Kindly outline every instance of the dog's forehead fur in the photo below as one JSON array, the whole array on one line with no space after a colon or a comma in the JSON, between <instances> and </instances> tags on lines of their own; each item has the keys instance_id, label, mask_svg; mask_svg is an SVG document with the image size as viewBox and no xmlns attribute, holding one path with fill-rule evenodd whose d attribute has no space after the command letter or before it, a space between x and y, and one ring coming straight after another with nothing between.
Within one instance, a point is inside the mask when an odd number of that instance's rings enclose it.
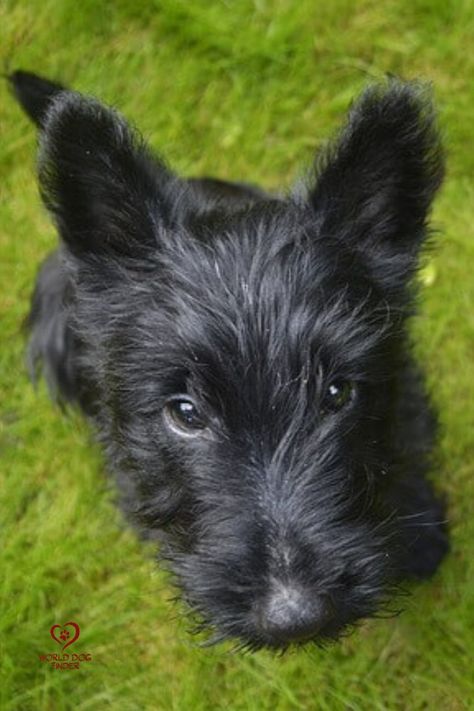
<instances>
[{"instance_id":1,"label":"dog's forehead fur","mask_svg":"<svg viewBox=\"0 0 474 711\"><path fill-rule=\"evenodd\" d=\"M321 236L306 213L290 202L275 202L271 212L267 203L228 217L219 230L215 229L216 217L212 215L213 232L207 233L208 220L204 215L198 226L167 237L165 246L157 249L155 269L146 282L136 281L131 290L138 289L136 318L130 319L129 334L135 344L128 351L135 357L140 340L146 333L146 343L154 346L142 354L148 364L151 352L154 361L143 370L173 384L186 373L208 390L219 390L220 397L233 387L241 393L248 387L253 395L275 399L285 389L297 392L301 378L315 382L324 367L325 383L332 377L356 378L377 377L374 367L368 368L368 360L384 340L387 323L387 307L366 275L363 264L344 246ZM239 401L238 392L228 392L228 399Z\"/></svg>"}]
</instances>

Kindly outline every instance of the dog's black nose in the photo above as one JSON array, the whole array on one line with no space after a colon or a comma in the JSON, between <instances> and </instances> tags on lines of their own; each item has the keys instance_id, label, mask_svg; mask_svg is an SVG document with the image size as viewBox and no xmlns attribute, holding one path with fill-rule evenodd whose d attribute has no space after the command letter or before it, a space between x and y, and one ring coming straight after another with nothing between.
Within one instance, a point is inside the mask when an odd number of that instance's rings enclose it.
<instances>
[{"instance_id":1,"label":"dog's black nose","mask_svg":"<svg viewBox=\"0 0 474 711\"><path fill-rule=\"evenodd\" d=\"M330 613L330 605L328 599L309 590L305 590L295 586L282 584L258 602L255 608L257 625L261 634L273 644L285 644L295 641L303 641L315 637L325 624L329 621Z\"/></svg>"}]
</instances>

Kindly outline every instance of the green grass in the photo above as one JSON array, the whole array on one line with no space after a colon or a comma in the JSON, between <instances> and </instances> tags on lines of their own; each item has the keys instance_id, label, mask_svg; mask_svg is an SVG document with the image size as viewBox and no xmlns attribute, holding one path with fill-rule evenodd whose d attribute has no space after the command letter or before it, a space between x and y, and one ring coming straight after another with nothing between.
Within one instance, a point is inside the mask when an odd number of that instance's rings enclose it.
<instances>
[{"instance_id":1,"label":"green grass","mask_svg":"<svg viewBox=\"0 0 474 711\"><path fill-rule=\"evenodd\" d=\"M279 658L267 652L244 656L230 653L228 646L198 650L171 600L170 584L153 563L153 551L139 544L116 511L99 452L91 445L87 428L76 415L63 416L49 404L43 385L35 394L25 375L20 327L38 262L55 243L54 233L40 206L34 175L35 134L2 83L0 90L0 310L1 314L0 521L0 709L97 709L181 711L256 710L474 709L474 238L473 229L474 5L471 0L326 0L226 0L117 0L111 4L92 0L4 1L0 4L1 58L4 67L32 69L90 92L119 107L179 171L260 181L269 188L288 185L311 159L313 151L338 125L351 98L369 81L387 73L433 80L449 155L447 182L436 204L434 219L439 230L438 249L430 259L421 313L413 327L443 424L435 475L449 496L453 551L435 580L414 589L401 618L368 622L347 639L327 651L305 650ZM74 619L82 626L81 638L70 651L90 652L94 659L77 671L54 671L38 661L38 654L58 651L48 634L51 624Z\"/></svg>"}]
</instances>

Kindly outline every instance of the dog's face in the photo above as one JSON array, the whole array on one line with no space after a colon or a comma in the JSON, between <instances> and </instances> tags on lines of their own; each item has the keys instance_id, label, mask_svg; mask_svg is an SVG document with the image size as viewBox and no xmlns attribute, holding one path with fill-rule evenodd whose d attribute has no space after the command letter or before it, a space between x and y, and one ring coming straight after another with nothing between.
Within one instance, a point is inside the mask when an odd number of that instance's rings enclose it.
<instances>
[{"instance_id":1,"label":"dog's face","mask_svg":"<svg viewBox=\"0 0 474 711\"><path fill-rule=\"evenodd\" d=\"M73 95L59 97L51 110L42 135L40 177L45 201L54 214L66 246L67 260L74 285L76 328L85 345L85 366L94 382L101 433L137 520L144 526L164 531L163 553L170 559L186 599L218 637L234 637L253 648L335 637L346 625L379 609L395 570L396 540L392 515L380 494L390 473L397 384L404 346L403 325L410 303L407 284L416 267L429 204L441 178L441 160L431 117L416 88L395 85L367 92L351 114L345 131L327 154L305 195L287 200L262 199L246 207L207 201L196 190L173 176L139 146L122 120L96 103Z\"/></svg>"}]
</instances>

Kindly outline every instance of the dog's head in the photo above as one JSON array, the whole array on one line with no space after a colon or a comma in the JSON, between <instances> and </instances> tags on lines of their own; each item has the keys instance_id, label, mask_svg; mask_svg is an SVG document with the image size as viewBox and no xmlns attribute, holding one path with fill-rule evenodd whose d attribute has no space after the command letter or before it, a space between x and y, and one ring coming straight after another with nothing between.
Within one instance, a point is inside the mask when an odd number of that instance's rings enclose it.
<instances>
[{"instance_id":1,"label":"dog's head","mask_svg":"<svg viewBox=\"0 0 474 711\"><path fill-rule=\"evenodd\" d=\"M286 199L260 198L245 204L206 199L196 186L179 179L149 154L120 117L93 101L66 92L51 107L41 136L40 181L45 202L53 213L63 239L75 295L74 320L84 347L84 366L93 384L102 436L136 519L144 526L164 531L163 551L177 575L186 600L220 636L237 637L249 646L284 646L293 641L333 637L349 623L374 612L382 602L396 565L393 520L381 494L394 466L393 440L397 425L397 390L404 357L404 322L411 309L411 278L416 270L430 204L442 176L442 159L429 102L416 85L394 83L369 89L351 111L345 129L319 160L308 188Z\"/></svg>"}]
</instances>

